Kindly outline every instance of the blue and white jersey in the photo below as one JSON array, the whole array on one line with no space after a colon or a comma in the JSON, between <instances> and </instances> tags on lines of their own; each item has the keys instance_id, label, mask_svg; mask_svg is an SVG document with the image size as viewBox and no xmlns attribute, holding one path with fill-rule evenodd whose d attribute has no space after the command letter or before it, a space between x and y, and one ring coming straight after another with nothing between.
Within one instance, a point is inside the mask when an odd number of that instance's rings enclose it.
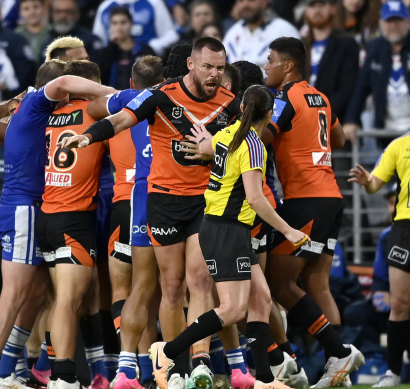
<instances>
[{"instance_id":1,"label":"blue and white jersey","mask_svg":"<svg viewBox=\"0 0 410 389\"><path fill-rule=\"evenodd\" d=\"M178 35L174 27L171 16L166 6L162 0L104 0L98 8L93 27L93 33L99 37L105 46L108 44L109 36L110 13L112 8L118 6L128 6L133 20L133 25L131 33L135 40L149 45L157 55L162 55L168 47L178 40Z\"/></svg>"},{"instance_id":2,"label":"blue and white jersey","mask_svg":"<svg viewBox=\"0 0 410 389\"><path fill-rule=\"evenodd\" d=\"M33 202L41 201L45 182L45 167L47 159L46 134L45 130L48 122L48 117L55 109L57 102L52 100L45 95L45 87L38 90L30 88L15 112L8 127L5 137L4 146L5 151L4 156L4 175L5 181L2 193L1 202L6 204L19 205L32 205Z\"/></svg>"},{"instance_id":3,"label":"blue and white jersey","mask_svg":"<svg viewBox=\"0 0 410 389\"><path fill-rule=\"evenodd\" d=\"M136 149L136 163L135 182L138 183L146 182L147 178L149 174L152 160L152 150L149 132L149 125L146 119L131 128L131 136ZM138 95L141 91L132 89L128 89L118 92L110 97L107 102L107 109L110 114L114 114L122 110L132 99Z\"/></svg>"}]
</instances>

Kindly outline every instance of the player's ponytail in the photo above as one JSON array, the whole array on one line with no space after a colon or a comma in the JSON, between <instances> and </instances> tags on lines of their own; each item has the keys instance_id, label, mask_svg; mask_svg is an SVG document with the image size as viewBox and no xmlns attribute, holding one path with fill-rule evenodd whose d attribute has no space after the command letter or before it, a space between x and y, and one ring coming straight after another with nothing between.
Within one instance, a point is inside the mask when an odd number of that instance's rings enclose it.
<instances>
[{"instance_id":1,"label":"player's ponytail","mask_svg":"<svg viewBox=\"0 0 410 389\"><path fill-rule=\"evenodd\" d=\"M243 112L240 119L241 123L229 146L229 152L234 153L240 146L246 137L250 130L252 125L264 119L268 111L273 109L274 100L274 96L268 87L261 85L252 85L246 89L243 95L242 103L243 105Z\"/></svg>"}]
</instances>

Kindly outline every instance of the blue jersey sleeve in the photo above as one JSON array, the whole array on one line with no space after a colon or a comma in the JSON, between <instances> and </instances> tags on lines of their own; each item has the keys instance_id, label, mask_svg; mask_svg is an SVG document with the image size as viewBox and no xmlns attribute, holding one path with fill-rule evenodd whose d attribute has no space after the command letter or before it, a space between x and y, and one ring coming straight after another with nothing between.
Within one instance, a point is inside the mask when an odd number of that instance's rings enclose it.
<instances>
[{"instance_id":1,"label":"blue jersey sleeve","mask_svg":"<svg viewBox=\"0 0 410 389\"><path fill-rule=\"evenodd\" d=\"M110 115L114 114L120 111L133 99L141 92L140 90L128 89L126 90L120 91L113 95L109 97L109 98L107 102L107 109Z\"/></svg>"}]
</instances>

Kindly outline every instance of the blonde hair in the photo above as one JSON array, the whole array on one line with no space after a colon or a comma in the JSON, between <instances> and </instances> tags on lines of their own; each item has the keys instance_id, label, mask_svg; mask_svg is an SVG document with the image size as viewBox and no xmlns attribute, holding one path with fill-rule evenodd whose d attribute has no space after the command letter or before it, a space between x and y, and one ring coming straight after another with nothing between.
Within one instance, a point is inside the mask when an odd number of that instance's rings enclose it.
<instances>
[{"instance_id":1,"label":"blonde hair","mask_svg":"<svg viewBox=\"0 0 410 389\"><path fill-rule=\"evenodd\" d=\"M46 61L50 61L52 59L59 59L63 55L64 55L66 50L69 49L81 48L84 47L84 42L80 39L76 37L70 36L61 37L56 39L47 46L45 53Z\"/></svg>"}]
</instances>

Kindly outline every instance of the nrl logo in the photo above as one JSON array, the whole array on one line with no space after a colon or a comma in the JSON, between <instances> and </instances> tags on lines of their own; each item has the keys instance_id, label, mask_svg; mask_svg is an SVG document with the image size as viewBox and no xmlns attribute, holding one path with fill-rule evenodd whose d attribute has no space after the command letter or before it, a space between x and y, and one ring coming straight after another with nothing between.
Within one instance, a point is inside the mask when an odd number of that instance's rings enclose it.
<instances>
[{"instance_id":1,"label":"nrl logo","mask_svg":"<svg viewBox=\"0 0 410 389\"><path fill-rule=\"evenodd\" d=\"M173 107L172 112L172 116L174 119L178 119L181 118L181 117L183 113L184 108L182 107Z\"/></svg>"}]
</instances>

